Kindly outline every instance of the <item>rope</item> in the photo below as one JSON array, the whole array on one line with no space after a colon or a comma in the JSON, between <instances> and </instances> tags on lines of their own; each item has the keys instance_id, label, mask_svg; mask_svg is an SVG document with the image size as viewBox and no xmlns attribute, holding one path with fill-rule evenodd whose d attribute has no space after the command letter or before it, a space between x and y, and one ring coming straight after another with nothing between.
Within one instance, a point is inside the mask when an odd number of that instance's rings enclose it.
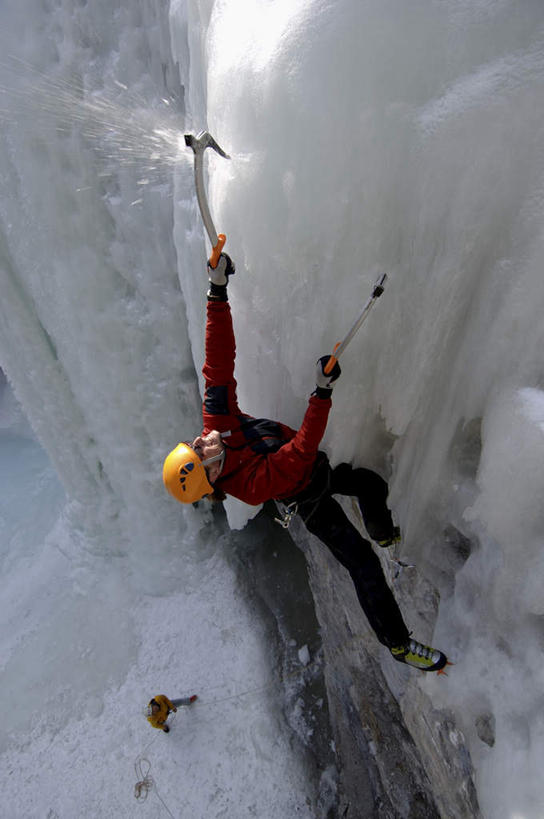
<instances>
[{"instance_id":1,"label":"rope","mask_svg":"<svg viewBox=\"0 0 544 819\"><path fill-rule=\"evenodd\" d=\"M156 784L150 774L151 764L147 758L143 757L139 757L135 764L136 776L143 777L135 785L134 792L135 798L140 802L145 802L150 791L154 788L157 797L167 812L171 819L176 819L171 812L158 791ZM142 763L146 763L148 767L146 773L143 772Z\"/></svg>"},{"instance_id":2,"label":"rope","mask_svg":"<svg viewBox=\"0 0 544 819\"><path fill-rule=\"evenodd\" d=\"M134 764L137 780L134 789L134 795L137 801L142 803L146 801L150 791L154 790L161 803L171 818L175 818L158 792L157 786L153 778L150 774L151 767L151 763L145 754L158 737L158 731L156 736L146 745L141 753L137 758ZM212 700L207 703L200 701L200 705L206 705L211 706L244 697L251 694L260 693L269 688L274 687L277 683L273 681L263 685L240 692L239 693ZM297 669L282 676L282 681L297 676L301 675L301 670ZM192 725L205 724L207 720L198 720ZM171 717L171 724L178 713L174 712ZM208 690L213 690L222 686L215 686ZM144 765L147 766L144 773ZM303 674L306 669L302 669Z\"/></svg>"},{"instance_id":3,"label":"rope","mask_svg":"<svg viewBox=\"0 0 544 819\"><path fill-rule=\"evenodd\" d=\"M147 798L149 791L154 787L154 781L149 774L152 765L146 757L139 757L135 763L136 776L142 778L135 784L134 791L135 798L139 801L144 802ZM144 763L148 765L145 775L143 772L142 765Z\"/></svg>"},{"instance_id":4,"label":"rope","mask_svg":"<svg viewBox=\"0 0 544 819\"><path fill-rule=\"evenodd\" d=\"M210 700L203 700L199 693L199 710L203 706L210 706L243 697L250 694L257 693L273 688L291 678L299 676L303 678L305 671L312 669L314 662L312 661L302 668L296 668L292 671L279 674L279 680L272 680L254 688L243 690L237 693ZM210 686L203 688L197 685L192 686L196 689L200 691L204 694L220 689L225 689L229 683L222 683L215 686Z\"/></svg>"},{"instance_id":5,"label":"rope","mask_svg":"<svg viewBox=\"0 0 544 819\"><path fill-rule=\"evenodd\" d=\"M159 793L156 784L150 774L151 764L147 758L143 757L139 757L135 764L136 775L143 778L135 784L134 793L136 799L140 802L145 802L150 791L154 788L157 796L159 800L167 812L171 819L176 819L171 812ZM142 763L146 763L148 767L145 775L143 772Z\"/></svg>"},{"instance_id":6,"label":"rope","mask_svg":"<svg viewBox=\"0 0 544 819\"><path fill-rule=\"evenodd\" d=\"M158 731L156 736L147 744L142 752L136 760L134 766L137 778L139 778L134 787L134 795L137 801L144 803L146 801L150 791L154 789L156 795L171 819L176 819L164 801L159 792L155 782L150 774L151 766L151 762L144 755L158 737ZM171 724L177 715L174 711L171 720ZM143 764L147 764L147 769L144 774Z\"/></svg>"}]
</instances>

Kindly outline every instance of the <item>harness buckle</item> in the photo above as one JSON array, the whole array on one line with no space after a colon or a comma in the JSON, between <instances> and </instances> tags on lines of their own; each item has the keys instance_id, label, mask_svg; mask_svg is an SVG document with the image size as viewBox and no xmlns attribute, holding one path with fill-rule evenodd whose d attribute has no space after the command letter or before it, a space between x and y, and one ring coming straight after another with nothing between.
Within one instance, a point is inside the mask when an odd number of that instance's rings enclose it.
<instances>
[{"instance_id":1,"label":"harness buckle","mask_svg":"<svg viewBox=\"0 0 544 819\"><path fill-rule=\"evenodd\" d=\"M283 514L282 518L275 517L274 520L276 522L285 529L288 529L293 518L297 515L298 511L298 503L294 501L287 505L282 504Z\"/></svg>"}]
</instances>

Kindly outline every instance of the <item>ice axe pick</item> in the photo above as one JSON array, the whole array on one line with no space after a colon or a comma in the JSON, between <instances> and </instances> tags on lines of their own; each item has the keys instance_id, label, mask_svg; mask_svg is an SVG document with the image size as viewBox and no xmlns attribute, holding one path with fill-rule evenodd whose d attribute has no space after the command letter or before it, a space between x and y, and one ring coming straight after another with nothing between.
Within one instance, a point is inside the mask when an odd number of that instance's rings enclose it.
<instances>
[{"instance_id":1,"label":"ice axe pick","mask_svg":"<svg viewBox=\"0 0 544 819\"><path fill-rule=\"evenodd\" d=\"M204 152L208 147L212 148L221 156L228 159L230 158L219 146L208 132L202 130L196 137L190 134L185 134L185 144L194 151L194 175L197 198L203 222L212 246L212 251L209 261L210 266L215 269L218 263L226 238L225 234L217 234L211 216L206 196L203 173L203 158Z\"/></svg>"}]
</instances>

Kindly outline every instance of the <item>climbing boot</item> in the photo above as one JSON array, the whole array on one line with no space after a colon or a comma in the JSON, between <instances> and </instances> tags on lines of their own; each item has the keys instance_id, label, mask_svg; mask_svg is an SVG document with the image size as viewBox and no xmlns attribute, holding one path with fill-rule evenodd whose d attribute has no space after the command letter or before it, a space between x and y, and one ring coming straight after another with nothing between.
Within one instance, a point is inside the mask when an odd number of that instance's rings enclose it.
<instances>
[{"instance_id":1,"label":"climbing boot","mask_svg":"<svg viewBox=\"0 0 544 819\"><path fill-rule=\"evenodd\" d=\"M448 663L446 655L436 649L418 642L410 638L405 645L394 647L390 649L394 658L398 661L424 671L441 671Z\"/></svg>"},{"instance_id":2,"label":"climbing boot","mask_svg":"<svg viewBox=\"0 0 544 819\"><path fill-rule=\"evenodd\" d=\"M389 537L382 540L378 540L376 541L379 546L383 548L387 548L400 542L401 540L401 535L400 528L397 526L395 526L393 532Z\"/></svg>"}]
</instances>

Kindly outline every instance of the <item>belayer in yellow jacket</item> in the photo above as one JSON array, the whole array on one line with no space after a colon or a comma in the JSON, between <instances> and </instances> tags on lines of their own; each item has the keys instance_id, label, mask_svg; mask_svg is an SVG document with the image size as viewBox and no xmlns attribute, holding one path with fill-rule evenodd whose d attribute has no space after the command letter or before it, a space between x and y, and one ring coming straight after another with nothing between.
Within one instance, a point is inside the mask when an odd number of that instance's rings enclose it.
<instances>
[{"instance_id":1,"label":"belayer in yellow jacket","mask_svg":"<svg viewBox=\"0 0 544 819\"><path fill-rule=\"evenodd\" d=\"M169 727L166 723L167 718L171 712L177 712L177 706L187 706L193 703L197 698L196 694L185 698L171 700L163 694L159 694L151 699L146 708L146 714L148 721L152 726L165 732L169 732Z\"/></svg>"}]
</instances>

